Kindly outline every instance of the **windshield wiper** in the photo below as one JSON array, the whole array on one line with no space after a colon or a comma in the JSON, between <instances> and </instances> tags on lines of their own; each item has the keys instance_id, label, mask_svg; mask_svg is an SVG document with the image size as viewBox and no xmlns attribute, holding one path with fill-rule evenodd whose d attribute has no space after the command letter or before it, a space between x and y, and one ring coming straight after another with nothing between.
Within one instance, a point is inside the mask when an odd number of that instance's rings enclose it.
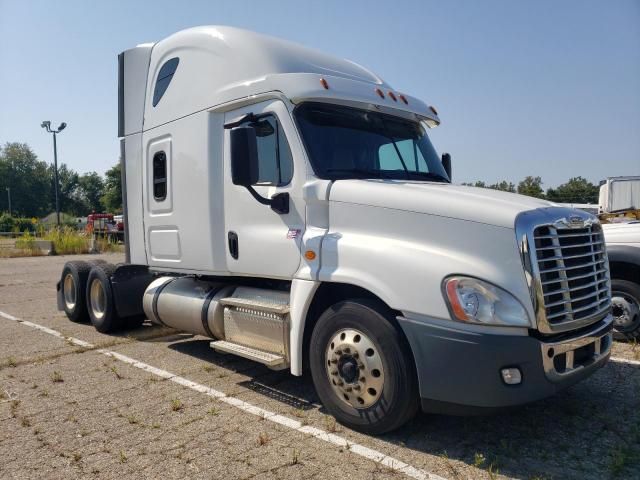
<instances>
[{"instance_id":1,"label":"windshield wiper","mask_svg":"<svg viewBox=\"0 0 640 480\"><path fill-rule=\"evenodd\" d=\"M345 168L332 168L324 170L327 173L339 173L348 175L346 178L350 175L359 178L374 178L389 179L393 177L379 170L354 168L349 169Z\"/></svg>"}]
</instances>

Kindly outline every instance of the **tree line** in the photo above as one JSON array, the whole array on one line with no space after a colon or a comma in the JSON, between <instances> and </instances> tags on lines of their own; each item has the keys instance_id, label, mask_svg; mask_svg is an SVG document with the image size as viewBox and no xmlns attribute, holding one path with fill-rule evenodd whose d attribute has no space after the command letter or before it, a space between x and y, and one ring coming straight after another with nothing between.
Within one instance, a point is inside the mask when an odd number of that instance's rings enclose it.
<instances>
[{"instance_id":1,"label":"tree line","mask_svg":"<svg viewBox=\"0 0 640 480\"><path fill-rule=\"evenodd\" d=\"M53 165L40 161L28 145L23 143L9 142L0 147L0 212L9 212L9 194L10 195L12 215L17 216L42 218L55 210L55 178ZM95 172L80 174L63 163L58 166L60 211L76 216L85 216L93 212L103 212L118 213L122 211L121 176L119 163L107 171L104 177Z\"/></svg>"},{"instance_id":2,"label":"tree line","mask_svg":"<svg viewBox=\"0 0 640 480\"><path fill-rule=\"evenodd\" d=\"M33 217L43 217L55 210L54 166L39 160L27 144L13 142L0 147L0 212L9 210L7 188L10 189L11 209L14 216ZM59 181L59 198L61 211L76 216L85 216L92 212L103 212L118 213L122 212L122 194L120 164L119 163L107 171L104 177L95 172L80 174L63 163L58 167ZM487 188L526 195L561 203L598 203L599 187L580 176L574 177L556 188L542 189L543 182L540 176L527 176L517 184L505 180L491 184L480 181L463 185Z\"/></svg>"},{"instance_id":3,"label":"tree line","mask_svg":"<svg viewBox=\"0 0 640 480\"><path fill-rule=\"evenodd\" d=\"M562 203L583 203L598 204L599 198L599 186L595 185L586 179L580 176L570 178L567 182L562 184L556 188L549 188L545 191L542 186L543 182L540 176L527 176L517 184L505 180L491 184L487 184L481 180L474 183L463 183L462 185L493 189L525 195L548 200L553 202Z\"/></svg>"}]
</instances>

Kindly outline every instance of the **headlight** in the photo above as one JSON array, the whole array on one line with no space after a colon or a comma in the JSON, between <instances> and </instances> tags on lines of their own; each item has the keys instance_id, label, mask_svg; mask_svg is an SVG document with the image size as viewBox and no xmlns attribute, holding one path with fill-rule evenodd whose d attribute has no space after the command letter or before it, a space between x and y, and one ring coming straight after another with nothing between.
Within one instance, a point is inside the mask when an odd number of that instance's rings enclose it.
<instances>
[{"instance_id":1,"label":"headlight","mask_svg":"<svg viewBox=\"0 0 640 480\"><path fill-rule=\"evenodd\" d=\"M531 327L527 312L520 302L512 295L504 290L484 281L470 277L455 276L445 279L443 287L446 300L455 319L466 322L490 325Z\"/></svg>"}]
</instances>

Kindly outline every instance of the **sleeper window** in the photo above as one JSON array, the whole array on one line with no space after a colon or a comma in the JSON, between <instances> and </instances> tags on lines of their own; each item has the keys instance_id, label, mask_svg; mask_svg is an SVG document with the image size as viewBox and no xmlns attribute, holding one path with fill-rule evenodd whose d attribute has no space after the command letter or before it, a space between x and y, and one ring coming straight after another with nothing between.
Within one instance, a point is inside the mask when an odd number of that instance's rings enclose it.
<instances>
[{"instance_id":1,"label":"sleeper window","mask_svg":"<svg viewBox=\"0 0 640 480\"><path fill-rule=\"evenodd\" d=\"M162 201L166 199L167 193L167 173L166 154L162 151L156 153L153 158L153 193L155 201Z\"/></svg>"},{"instance_id":2,"label":"sleeper window","mask_svg":"<svg viewBox=\"0 0 640 480\"><path fill-rule=\"evenodd\" d=\"M179 58L175 57L164 63L159 72L157 78L154 90L153 99L153 108L158 104L168 87L175 73L179 63Z\"/></svg>"},{"instance_id":3,"label":"sleeper window","mask_svg":"<svg viewBox=\"0 0 640 480\"><path fill-rule=\"evenodd\" d=\"M259 168L259 178L258 185L271 185L280 186L287 185L291 181L293 173L293 164L291 151L285 135L280 124L275 117L270 115L259 120L252 124L256 132Z\"/></svg>"}]
</instances>

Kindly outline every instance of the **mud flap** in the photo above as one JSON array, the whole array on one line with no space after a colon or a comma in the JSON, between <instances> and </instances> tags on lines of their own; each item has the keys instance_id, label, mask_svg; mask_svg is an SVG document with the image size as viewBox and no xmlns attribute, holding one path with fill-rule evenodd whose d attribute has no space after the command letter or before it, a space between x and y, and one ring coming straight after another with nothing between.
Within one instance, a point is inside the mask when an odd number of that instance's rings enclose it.
<instances>
[{"instance_id":1,"label":"mud flap","mask_svg":"<svg viewBox=\"0 0 640 480\"><path fill-rule=\"evenodd\" d=\"M64 299L62 290L62 286L60 281L58 281L56 285L57 295L57 309L60 311L64 311Z\"/></svg>"}]
</instances>

